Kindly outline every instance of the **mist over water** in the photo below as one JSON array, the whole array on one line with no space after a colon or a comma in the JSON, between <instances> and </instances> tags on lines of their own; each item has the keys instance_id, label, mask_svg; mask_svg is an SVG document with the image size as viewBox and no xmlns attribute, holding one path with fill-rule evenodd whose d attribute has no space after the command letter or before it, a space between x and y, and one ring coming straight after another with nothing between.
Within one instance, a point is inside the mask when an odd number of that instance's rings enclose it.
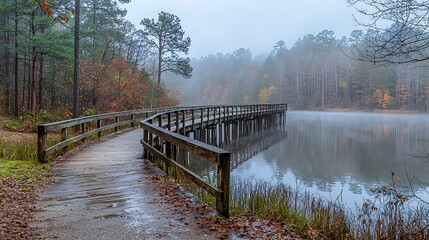
<instances>
[{"instance_id":1,"label":"mist over water","mask_svg":"<svg viewBox=\"0 0 429 240\"><path fill-rule=\"evenodd\" d=\"M233 170L232 175L242 177L253 176L258 179L263 179L283 182L293 187L299 187L334 201L338 196L347 207L353 208L356 203L360 204L364 198L371 198L371 188L376 184L389 184L392 180L391 172L395 173L395 180L398 176L403 184L408 182L407 178L415 178L429 185L429 163L427 159L417 158L410 155L425 155L429 150L429 115L382 114L378 113L350 113L306 112L292 111L287 113L287 137L279 141L243 163Z\"/></svg>"}]
</instances>

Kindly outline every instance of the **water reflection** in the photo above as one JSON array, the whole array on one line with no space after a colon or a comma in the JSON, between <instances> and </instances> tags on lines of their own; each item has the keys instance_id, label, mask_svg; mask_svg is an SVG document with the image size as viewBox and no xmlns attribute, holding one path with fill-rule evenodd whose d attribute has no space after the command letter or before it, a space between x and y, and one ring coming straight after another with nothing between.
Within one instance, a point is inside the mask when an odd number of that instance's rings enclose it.
<instances>
[{"instance_id":1,"label":"water reflection","mask_svg":"<svg viewBox=\"0 0 429 240\"><path fill-rule=\"evenodd\" d=\"M349 206L353 205L369 195L369 190L376 182L385 184L391 182L391 172L395 171L395 175L405 179L407 173L411 176L415 175L423 182L429 183L429 163L424 159L417 159L408 154L422 155L428 150L429 142L421 140L429 140L429 115L413 115L362 113L293 112L288 112L286 125L287 137L251 158L233 171L232 176L248 176L252 175L258 178L275 179L294 186L298 178L300 183L304 185L306 189L330 199L335 198L340 195Z\"/></svg>"},{"instance_id":2,"label":"water reflection","mask_svg":"<svg viewBox=\"0 0 429 240\"><path fill-rule=\"evenodd\" d=\"M286 139L287 135L287 131L281 127L270 129L260 131L252 132L252 134L247 136L242 136L238 139L234 139L228 145L222 144L222 148L231 152L231 170L235 169L248 160L251 159L261 152L267 150L272 146ZM187 165L189 169L205 177L214 175L216 171L214 164L207 160L194 154L189 153L189 163L185 165Z\"/></svg>"}]
</instances>

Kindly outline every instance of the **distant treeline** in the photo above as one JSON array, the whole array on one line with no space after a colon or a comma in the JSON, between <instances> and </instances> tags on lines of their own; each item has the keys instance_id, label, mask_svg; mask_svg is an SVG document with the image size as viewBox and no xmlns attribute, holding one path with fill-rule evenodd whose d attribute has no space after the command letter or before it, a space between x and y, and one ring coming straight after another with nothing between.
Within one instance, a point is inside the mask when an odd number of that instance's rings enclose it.
<instances>
[{"instance_id":1,"label":"distant treeline","mask_svg":"<svg viewBox=\"0 0 429 240\"><path fill-rule=\"evenodd\" d=\"M173 84L182 94L182 104L204 104L227 103L241 104L245 103L286 102L297 108L315 109L334 108L375 109L394 109L415 110L427 112L429 108L429 64L425 62L410 64L383 65L354 60L350 57L356 47L365 44L365 40L371 32L366 33L359 30L353 31L349 37L336 38L333 31L325 30L316 35L309 34L299 39L292 47L288 48L283 41L279 41L266 58L253 57L249 49L240 49L229 54L210 55L199 59L193 59L192 64L194 69L193 76L190 80L184 80Z\"/></svg>"}]
</instances>

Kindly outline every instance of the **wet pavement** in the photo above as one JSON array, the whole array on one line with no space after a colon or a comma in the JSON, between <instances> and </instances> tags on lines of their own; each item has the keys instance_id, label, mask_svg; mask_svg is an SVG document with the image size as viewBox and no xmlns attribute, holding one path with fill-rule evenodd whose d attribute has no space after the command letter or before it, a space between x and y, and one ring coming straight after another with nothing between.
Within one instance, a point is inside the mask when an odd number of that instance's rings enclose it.
<instances>
[{"instance_id":1,"label":"wet pavement","mask_svg":"<svg viewBox=\"0 0 429 240\"><path fill-rule=\"evenodd\" d=\"M168 203L163 202L157 185L150 180L163 172L147 161L140 159L142 151L140 140L142 134L140 129L130 131L116 135L104 141L90 145L57 162L54 171L55 183L48 187L42 196L40 209L32 226L38 229L41 239L215 239L215 233L201 231L201 227L197 224L195 216L174 211Z\"/></svg>"}]
</instances>

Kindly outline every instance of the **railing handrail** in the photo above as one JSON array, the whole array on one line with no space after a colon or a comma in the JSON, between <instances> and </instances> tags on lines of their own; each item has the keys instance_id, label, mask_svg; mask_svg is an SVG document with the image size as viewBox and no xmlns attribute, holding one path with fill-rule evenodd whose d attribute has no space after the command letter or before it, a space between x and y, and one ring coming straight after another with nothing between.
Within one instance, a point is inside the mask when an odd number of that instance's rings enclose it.
<instances>
[{"instance_id":1,"label":"railing handrail","mask_svg":"<svg viewBox=\"0 0 429 240\"><path fill-rule=\"evenodd\" d=\"M132 127L143 118L135 118L135 115L142 114L146 114L146 118L149 114L153 114L174 109L185 109L189 107L161 107L163 108L140 109L117 112L100 114L71 119L45 124L39 124L37 128L38 138L38 160L41 162L46 162L49 155L56 151L61 149L66 152L68 146L78 141L84 141L89 137L96 135L101 138L101 132L113 129L117 132L118 127L129 125ZM48 133L49 133L61 130L61 141L51 146L47 147L47 141ZM76 136L69 138L67 129L72 128L78 126L82 129ZM96 122L97 128L89 131L85 130L86 123ZM115 119L115 123L103 126L102 125L102 120ZM130 119L119 121L120 117L130 116Z\"/></svg>"},{"instance_id":2,"label":"railing handrail","mask_svg":"<svg viewBox=\"0 0 429 240\"><path fill-rule=\"evenodd\" d=\"M201 124L201 128L204 123L211 124L224 121L240 117L257 116L263 114L279 112L287 110L287 104L246 104L244 105L207 105L157 108L132 110L112 113L107 113L66 120L52 123L38 125L38 158L40 162L46 162L49 155L59 150L67 151L69 145L79 141L85 142L88 137L95 136L101 137L103 131L114 129L115 133L120 126L131 126L140 121L141 125L155 132L159 135L179 141L186 142L182 148L213 161L218 165L218 176L222 176L220 181L218 178L217 188L207 183L189 170L179 165L175 166L180 168L187 173L189 178L216 197L216 209L223 215L228 216L229 212L229 183L230 153L214 146L188 138L179 134L180 128L184 128L183 133L188 126L185 123L191 119L184 119L186 114L192 113L192 128L197 124ZM57 132L61 129L61 141L51 146L47 146L48 133ZM151 150L154 155L163 158L168 162L170 159L142 140L143 145ZM68 137L68 129L78 126L81 128L75 137ZM168 114L169 129L162 129L163 115ZM175 113L175 119L176 123L174 127L177 133L172 132L171 121L171 114ZM158 126L152 125L153 120L159 117ZM102 121L112 119L108 125L102 125ZM202 111L196 120L195 111ZM136 118L138 114L145 114L142 117ZM91 130L87 130L88 125L93 126ZM209 157L203 154L210 154L215 157ZM202 153L194 149L203 149ZM129 115L127 119L121 119ZM148 116L153 113L155 116ZM174 161L169 164L176 164ZM179 119L182 114L182 120Z\"/></svg>"},{"instance_id":3,"label":"railing handrail","mask_svg":"<svg viewBox=\"0 0 429 240\"><path fill-rule=\"evenodd\" d=\"M134 118L134 115L139 114L156 114L156 113L169 111L202 108L211 108L219 105L201 105L199 106L190 106L170 107L166 107L146 109L140 109L132 110L110 113L106 113L59 121L57 122L43 124L39 124L37 128L38 136L38 158L40 162L47 162L47 156L59 149L66 151L69 145L81 140L85 141L86 138L97 134L101 137L101 132L126 125L130 124L132 126L143 118ZM94 130L88 132L84 131L73 138L68 138L66 129L80 125L81 128L84 128L86 123L96 122L99 126ZM53 132L61 130L61 141L50 147L47 146L47 134ZM101 121L103 120L117 118L126 116L130 115L130 120L119 122L105 126L101 126ZM253 105L251 103L246 105L234 105L244 107Z\"/></svg>"},{"instance_id":4,"label":"railing handrail","mask_svg":"<svg viewBox=\"0 0 429 240\"><path fill-rule=\"evenodd\" d=\"M101 120L116 117L125 116L131 114L151 113L155 112L166 111L173 109L177 109L188 108L186 107L164 107L162 108L141 109L107 113L99 114L88 116L78 118L74 118L46 124L40 124L37 126L42 126L46 129L46 133L52 132L60 129L66 127L72 127L84 123L91 122L97 120ZM135 120L138 122L140 119Z\"/></svg>"},{"instance_id":5,"label":"railing handrail","mask_svg":"<svg viewBox=\"0 0 429 240\"><path fill-rule=\"evenodd\" d=\"M78 118L74 118L51 123L40 124L37 126L42 126L46 129L46 133L52 132L60 129L66 127L72 127L80 124L89 122L97 120L101 120L115 117L119 116L123 116L131 114L149 113L158 112L164 112L178 110L188 109L209 108L223 106L227 107L228 106L232 107L233 106L251 106L258 105L262 106L267 105L274 105L272 104L243 104L239 105L202 105L190 106L168 107L155 108L143 109L139 109L123 111L110 113L106 113L87 116Z\"/></svg>"},{"instance_id":6,"label":"railing handrail","mask_svg":"<svg viewBox=\"0 0 429 240\"><path fill-rule=\"evenodd\" d=\"M229 118L254 117L263 114L277 114L287 110L287 104L250 104L246 105L219 105L199 106L159 113L147 118L140 122L140 125L143 129L143 137L142 142L144 149L143 157L149 158L149 152L161 160L168 166L172 166L180 169L188 178L211 194L216 198L216 210L224 216L229 216L230 172L230 152L208 144L185 136L186 128L190 126L194 127L196 121L195 112L200 111L200 115L197 120L202 119L199 123L202 129L205 120L209 124L217 121L222 122L227 122ZM213 186L179 163L172 158L171 149L172 146L176 146L188 152L196 154L217 164L217 169L218 175L217 186ZM165 154L161 143L163 140L166 145ZM192 118L186 118L187 113ZM164 121L168 121L166 128ZM170 131L174 127L176 132ZM175 119L173 124L172 115ZM157 149L156 145L162 149ZM179 134L181 130L183 135ZM154 136L159 139L155 140ZM192 125L189 124L192 120ZM185 123L188 122L189 126Z\"/></svg>"}]
</instances>

